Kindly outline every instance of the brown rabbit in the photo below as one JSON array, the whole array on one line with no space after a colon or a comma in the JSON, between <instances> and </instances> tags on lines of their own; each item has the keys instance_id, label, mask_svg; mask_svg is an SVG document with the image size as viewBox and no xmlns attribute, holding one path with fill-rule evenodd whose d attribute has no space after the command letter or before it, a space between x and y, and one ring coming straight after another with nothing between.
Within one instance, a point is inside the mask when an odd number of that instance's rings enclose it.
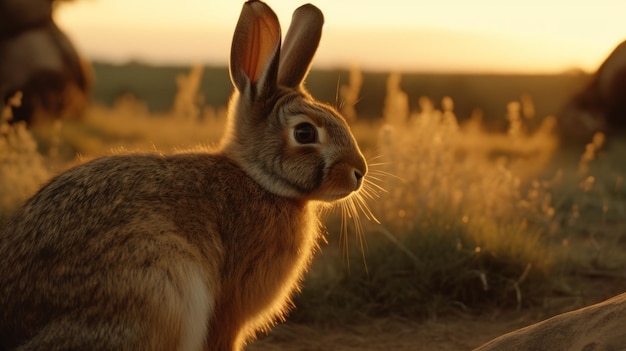
<instances>
[{"instance_id":1,"label":"brown rabbit","mask_svg":"<svg viewBox=\"0 0 626 351\"><path fill-rule=\"evenodd\" d=\"M270 8L260 1L248 1L244 6L234 34L230 64L231 79L235 87L226 134L216 150L200 150L171 155L153 154L128 154L99 158L58 175L15 212L0 237L0 350L239 350L260 330L266 329L287 312L290 298L310 261L319 235L318 209L324 204L349 196L361 188L367 165L345 121L333 108L312 99L302 85L319 42L324 15L313 5L305 5L296 10L282 49L279 22Z\"/></svg>"}]
</instances>

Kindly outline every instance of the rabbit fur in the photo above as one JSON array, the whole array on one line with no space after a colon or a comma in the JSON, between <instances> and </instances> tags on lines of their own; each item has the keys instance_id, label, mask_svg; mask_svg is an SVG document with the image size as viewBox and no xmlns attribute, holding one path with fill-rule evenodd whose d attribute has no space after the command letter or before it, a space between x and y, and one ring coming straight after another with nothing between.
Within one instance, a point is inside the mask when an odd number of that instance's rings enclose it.
<instances>
[{"instance_id":1,"label":"rabbit fur","mask_svg":"<svg viewBox=\"0 0 626 351\"><path fill-rule=\"evenodd\" d=\"M279 23L273 11L261 1L248 1L244 6L234 34L229 66L234 89L225 136L215 149L200 149L172 154L121 154L104 157L82 164L55 177L17 210L0 235L0 350L239 350L261 330L266 330L290 309L290 300L310 262L320 234L319 207L350 195L359 190L368 167L344 119L331 107L314 100L302 86L320 38L324 15L311 4L296 9L282 49Z\"/></svg>"}]
</instances>

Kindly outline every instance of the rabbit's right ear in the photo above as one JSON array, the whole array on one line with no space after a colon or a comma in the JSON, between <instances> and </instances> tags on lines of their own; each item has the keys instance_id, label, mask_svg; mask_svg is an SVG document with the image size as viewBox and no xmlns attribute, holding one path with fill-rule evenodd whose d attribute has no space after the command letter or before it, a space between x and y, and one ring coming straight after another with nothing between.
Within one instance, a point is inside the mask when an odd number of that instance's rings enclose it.
<instances>
[{"instance_id":1,"label":"rabbit's right ear","mask_svg":"<svg viewBox=\"0 0 626 351\"><path fill-rule=\"evenodd\" d=\"M320 41L324 19L323 13L316 7L310 4L305 4L294 11L291 24L287 32L284 44L281 53L279 75L278 80L279 84L289 87L296 88L302 84L309 70L314 55L318 47Z\"/></svg>"},{"instance_id":2,"label":"rabbit's right ear","mask_svg":"<svg viewBox=\"0 0 626 351\"><path fill-rule=\"evenodd\" d=\"M231 80L238 91L248 98L252 100L268 89L272 89L276 86L278 65L280 53L281 37L280 25L276 15L267 5L260 1L250 0L244 4L235 30L231 49L230 66Z\"/></svg>"}]
</instances>

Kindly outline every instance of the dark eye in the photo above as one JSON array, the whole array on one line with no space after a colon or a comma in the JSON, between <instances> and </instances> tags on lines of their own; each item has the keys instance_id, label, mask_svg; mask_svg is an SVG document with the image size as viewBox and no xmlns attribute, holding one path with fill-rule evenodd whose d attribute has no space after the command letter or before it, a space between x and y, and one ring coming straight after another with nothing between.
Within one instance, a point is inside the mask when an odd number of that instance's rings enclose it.
<instances>
[{"instance_id":1,"label":"dark eye","mask_svg":"<svg viewBox=\"0 0 626 351\"><path fill-rule=\"evenodd\" d=\"M312 124L304 122L306 123L301 123L296 126L294 130L294 137L297 142L301 144L309 144L317 142L317 130Z\"/></svg>"}]
</instances>

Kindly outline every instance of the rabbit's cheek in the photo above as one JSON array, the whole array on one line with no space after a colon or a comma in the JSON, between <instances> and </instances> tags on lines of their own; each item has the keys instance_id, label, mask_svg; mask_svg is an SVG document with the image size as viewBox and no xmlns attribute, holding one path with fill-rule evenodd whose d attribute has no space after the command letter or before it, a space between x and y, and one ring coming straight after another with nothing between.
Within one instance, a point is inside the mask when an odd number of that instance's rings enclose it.
<instances>
[{"instance_id":1,"label":"rabbit's cheek","mask_svg":"<svg viewBox=\"0 0 626 351\"><path fill-rule=\"evenodd\" d=\"M299 147L297 148L291 148L285 153L286 160L284 168L277 173L278 176L282 175L288 178L288 182L300 192L304 194L313 192L321 186L324 178L324 170L325 166L322 158L314 147Z\"/></svg>"}]
</instances>

